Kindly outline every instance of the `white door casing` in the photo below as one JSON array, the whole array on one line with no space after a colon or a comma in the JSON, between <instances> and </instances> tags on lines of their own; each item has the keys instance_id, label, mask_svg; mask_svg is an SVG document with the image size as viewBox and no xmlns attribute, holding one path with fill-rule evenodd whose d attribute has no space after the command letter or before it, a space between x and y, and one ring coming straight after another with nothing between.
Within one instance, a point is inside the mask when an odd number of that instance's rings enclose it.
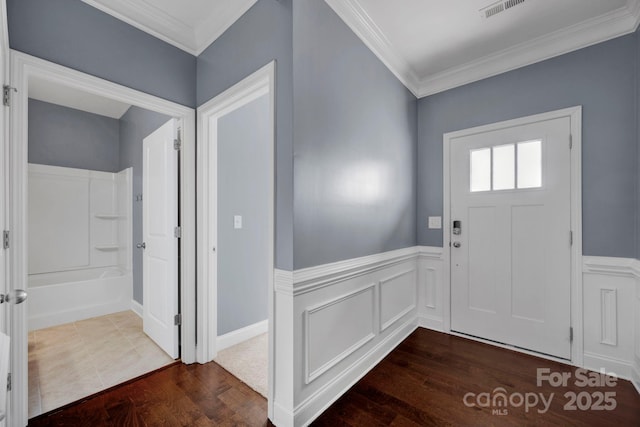
<instances>
[{"instance_id":1,"label":"white door casing","mask_svg":"<svg viewBox=\"0 0 640 427\"><path fill-rule=\"evenodd\" d=\"M2 139L0 147L0 232L9 229L7 218L8 218L9 173L8 153L10 136L9 131L9 109L3 108L0 118L0 135ZM0 15L0 81L3 85L8 84L9 68L9 52L7 19L6 2L3 1L0 6L1 10ZM6 294L9 289L8 280L9 267L8 256L8 249L0 248L0 293ZM0 304L0 332L10 335L11 318L8 313L7 304ZM11 412L10 394L3 390L0 399L5 399L6 407L3 411L4 418L0 423L0 427L11 424L15 418Z\"/></svg>"},{"instance_id":2,"label":"white door casing","mask_svg":"<svg viewBox=\"0 0 640 427\"><path fill-rule=\"evenodd\" d=\"M195 110L181 105L22 53L11 50L11 84L16 88L12 93L12 105L10 111L9 166L9 178L7 185L9 190L8 221L12 237L11 256L9 260L11 283L18 288L26 286L28 266L27 253L27 177L28 81L32 76L123 102L179 119L182 129L182 144L180 152L180 216L181 220L180 259L180 311L187 314L182 317L180 358L185 363L194 363L196 356L196 336L195 235ZM12 388L10 400L11 404L9 415L13 418L9 425L24 426L28 423L27 330L27 310L18 308L11 313L12 361ZM27 303L16 307L25 307Z\"/></svg>"},{"instance_id":3,"label":"white door casing","mask_svg":"<svg viewBox=\"0 0 640 427\"><path fill-rule=\"evenodd\" d=\"M523 350L530 349L546 357L568 360L579 366L582 362L581 202L581 107L566 109L445 134L443 152L444 188L444 231L445 282L445 329L455 334L460 332L481 339L486 339ZM542 140L543 175L542 188L484 191L470 191L470 150L535 140ZM461 235L452 235L453 220L461 220ZM549 214L554 208L563 210L562 217ZM569 340L569 326L573 327L573 342ZM549 295L558 289L562 289L557 298ZM461 243L459 248L452 247L455 242ZM573 231L573 246L569 243ZM539 128L551 125L549 130Z\"/></svg>"},{"instance_id":4,"label":"white door casing","mask_svg":"<svg viewBox=\"0 0 640 427\"><path fill-rule=\"evenodd\" d=\"M268 415L271 420L273 416L273 399L276 379L274 378L275 364L274 340L276 328L274 324L274 285L275 263L274 259L275 243L275 82L276 64L274 60L198 108L197 114L198 124L198 218L197 222L199 234L202 238L198 240L198 363L208 363L217 355L217 221L217 123L218 119L266 94L269 94L271 139L268 160L273 178L269 183L269 194L270 206L264 214L268 216L269 232L269 245L268 262L271 272L265 279L268 289L268 336L269 340L268 371Z\"/></svg>"},{"instance_id":5,"label":"white door casing","mask_svg":"<svg viewBox=\"0 0 640 427\"><path fill-rule=\"evenodd\" d=\"M178 326L173 318L178 314L178 241L175 231L178 221L177 166L178 156L173 144L176 134L175 119L171 119L143 140L143 240L145 246L143 250L143 330L151 338L168 354L175 359L179 357Z\"/></svg>"}]
</instances>

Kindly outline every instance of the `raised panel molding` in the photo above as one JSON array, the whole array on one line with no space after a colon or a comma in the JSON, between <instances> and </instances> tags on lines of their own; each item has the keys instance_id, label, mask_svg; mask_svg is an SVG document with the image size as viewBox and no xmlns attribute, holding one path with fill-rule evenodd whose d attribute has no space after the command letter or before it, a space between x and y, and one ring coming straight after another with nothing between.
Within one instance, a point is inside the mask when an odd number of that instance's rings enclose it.
<instances>
[{"instance_id":1,"label":"raised panel molding","mask_svg":"<svg viewBox=\"0 0 640 427\"><path fill-rule=\"evenodd\" d=\"M295 271L275 270L275 296L287 312L287 318L277 317L275 334L279 335L279 324L284 327L284 335L291 334L291 341L280 345L293 353L293 359L276 365L285 371L286 381L280 381L276 388L295 383L294 389L275 392L274 421L278 425L307 425L365 374L419 325L446 332L444 325L446 303L443 295L444 249L435 247L414 247ZM584 304L585 322L590 322L589 340L582 352L585 367L596 370L603 368L624 378L634 379L640 388L640 261L619 258L583 257L583 269L585 293ZM385 300L397 286L418 297L413 303ZM353 328L339 346L331 342L336 325ZM313 361L313 350L325 347L327 351ZM617 322L618 317L622 319L635 319L635 327L629 322ZM391 304L392 309L383 317L384 304ZM355 316L363 321L358 325L350 325ZM331 307L342 306L335 312L339 318L334 318ZM295 319L302 319L301 326L295 328Z\"/></svg>"},{"instance_id":2,"label":"raised panel molding","mask_svg":"<svg viewBox=\"0 0 640 427\"><path fill-rule=\"evenodd\" d=\"M600 289L601 305L601 309L600 313L601 319L601 343L606 345L617 346L617 289Z\"/></svg>"},{"instance_id":3,"label":"raised panel molding","mask_svg":"<svg viewBox=\"0 0 640 427\"><path fill-rule=\"evenodd\" d=\"M432 309L436 309L436 293L437 279L436 268L427 266L423 268L424 274L425 298L424 303L424 307Z\"/></svg>"},{"instance_id":4,"label":"raised panel molding","mask_svg":"<svg viewBox=\"0 0 640 427\"><path fill-rule=\"evenodd\" d=\"M416 280L416 269L411 269L396 274L390 277L379 280L379 306L380 332L384 331L415 309L417 305ZM409 300L403 302L406 302L390 316L387 318L384 316L386 309L390 309L390 302L398 302L401 296ZM409 282L401 283L400 279L410 274L411 278ZM387 297L385 292L386 288L393 286L392 294ZM405 292L404 296L401 292ZM395 299L395 301L390 300Z\"/></svg>"},{"instance_id":5,"label":"raised panel molding","mask_svg":"<svg viewBox=\"0 0 640 427\"><path fill-rule=\"evenodd\" d=\"M425 247L423 246L418 248L418 290L419 318L420 326L439 331L445 331L444 312L444 292L443 271L444 267L443 248L437 247Z\"/></svg>"},{"instance_id":6,"label":"raised panel molding","mask_svg":"<svg viewBox=\"0 0 640 427\"><path fill-rule=\"evenodd\" d=\"M376 336L375 326L375 288L377 284L373 283L364 287L315 306L307 308L303 313L304 329L304 347L305 383L308 384L329 370L369 342ZM332 337L333 341L337 338L336 334L350 334L358 337L350 341L352 342L334 350L333 355L327 361L312 364L312 357L318 354L321 348L327 351L334 347L334 341L314 344L313 340L317 337L321 338ZM314 316L319 317L321 313L334 308L331 319L340 324L340 331L336 330L335 324L327 325L329 319L321 319L314 322ZM365 331L348 331L354 325L363 327L368 326ZM335 309L341 305L345 306L341 311ZM346 315L342 318L335 318L341 314ZM323 332L322 327L330 329ZM361 315L365 319L357 319ZM346 306L351 302L351 307ZM357 301L358 296L361 301Z\"/></svg>"},{"instance_id":7,"label":"raised panel molding","mask_svg":"<svg viewBox=\"0 0 640 427\"><path fill-rule=\"evenodd\" d=\"M640 278L640 261L634 259L607 257L595 257L583 256L583 302L584 324L584 367L595 370L604 369L626 379L633 379L638 368L637 348L640 344L639 322L640 318L638 299ZM634 322L618 322L618 319L635 319Z\"/></svg>"}]
</instances>

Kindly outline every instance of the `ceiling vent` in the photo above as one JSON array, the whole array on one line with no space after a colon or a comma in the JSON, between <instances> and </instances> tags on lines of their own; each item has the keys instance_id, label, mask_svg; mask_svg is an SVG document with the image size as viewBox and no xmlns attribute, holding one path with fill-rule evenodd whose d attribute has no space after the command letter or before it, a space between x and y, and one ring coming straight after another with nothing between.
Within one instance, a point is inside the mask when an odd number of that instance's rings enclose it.
<instances>
[{"instance_id":1,"label":"ceiling vent","mask_svg":"<svg viewBox=\"0 0 640 427\"><path fill-rule=\"evenodd\" d=\"M497 2L483 8L479 11L482 17L486 19L490 18L499 14L517 5L524 3L525 0L503 0L498 2Z\"/></svg>"}]
</instances>

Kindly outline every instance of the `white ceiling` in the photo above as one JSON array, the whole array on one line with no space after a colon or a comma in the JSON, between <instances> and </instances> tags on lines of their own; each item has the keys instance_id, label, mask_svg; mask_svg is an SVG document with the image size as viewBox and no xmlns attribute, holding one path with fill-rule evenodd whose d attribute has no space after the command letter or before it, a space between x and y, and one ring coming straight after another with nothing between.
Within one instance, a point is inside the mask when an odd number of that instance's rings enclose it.
<instances>
[{"instance_id":1,"label":"white ceiling","mask_svg":"<svg viewBox=\"0 0 640 427\"><path fill-rule=\"evenodd\" d=\"M416 96L422 97L518 68L635 31L640 21L640 0L354 0L325 0L359 37ZM197 56L216 39L258 0L81 0ZM518 4L489 18L483 17L479 10L505 1Z\"/></svg>"},{"instance_id":2,"label":"white ceiling","mask_svg":"<svg viewBox=\"0 0 640 427\"><path fill-rule=\"evenodd\" d=\"M116 119L120 119L131 105L93 94L36 77L30 76L28 84L29 98L88 112Z\"/></svg>"},{"instance_id":3,"label":"white ceiling","mask_svg":"<svg viewBox=\"0 0 640 427\"><path fill-rule=\"evenodd\" d=\"M158 38L194 55L199 55L205 49L253 5L258 0L105 0L81 0Z\"/></svg>"},{"instance_id":4,"label":"white ceiling","mask_svg":"<svg viewBox=\"0 0 640 427\"><path fill-rule=\"evenodd\" d=\"M640 0L526 0L490 18L484 18L479 10L507 0L443 0L439 1L411 0L325 0L352 29L416 96L422 97L485 78L632 32L637 28L640 21Z\"/></svg>"}]
</instances>

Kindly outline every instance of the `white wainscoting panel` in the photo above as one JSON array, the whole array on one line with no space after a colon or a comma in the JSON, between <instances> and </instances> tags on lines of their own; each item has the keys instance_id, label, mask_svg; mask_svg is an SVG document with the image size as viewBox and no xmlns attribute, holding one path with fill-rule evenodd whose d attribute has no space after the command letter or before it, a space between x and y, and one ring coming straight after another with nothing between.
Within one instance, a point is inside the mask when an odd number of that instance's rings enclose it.
<instances>
[{"instance_id":1,"label":"white wainscoting panel","mask_svg":"<svg viewBox=\"0 0 640 427\"><path fill-rule=\"evenodd\" d=\"M276 339L276 354L273 422L280 426L294 426L307 425L393 349L416 328L418 311L417 268L417 247L399 250L290 272L275 271L276 313L274 331Z\"/></svg>"},{"instance_id":2,"label":"white wainscoting panel","mask_svg":"<svg viewBox=\"0 0 640 427\"><path fill-rule=\"evenodd\" d=\"M634 350L637 344L634 323L628 320L635 318L636 289L638 277L635 260L617 258L595 257L583 257L584 366L589 369L597 370L604 369L608 372L612 372L623 378L629 379L633 378Z\"/></svg>"},{"instance_id":3,"label":"white wainscoting panel","mask_svg":"<svg viewBox=\"0 0 640 427\"><path fill-rule=\"evenodd\" d=\"M444 292L443 271L444 267L443 252L443 248L435 247L418 247L418 299L420 322L420 326L439 331L444 331Z\"/></svg>"},{"instance_id":4,"label":"white wainscoting panel","mask_svg":"<svg viewBox=\"0 0 640 427\"><path fill-rule=\"evenodd\" d=\"M428 328L445 332L448 299L444 292L445 270L443 248L415 247L289 272L276 270L275 287L277 308L275 322L276 349L273 422L280 426L299 426L308 424L391 351L419 325ZM583 257L584 367L595 370L604 369L623 378L632 379L640 391L640 261L617 258Z\"/></svg>"},{"instance_id":5,"label":"white wainscoting panel","mask_svg":"<svg viewBox=\"0 0 640 427\"><path fill-rule=\"evenodd\" d=\"M618 314L617 309L617 289L600 289L601 308L600 312L601 326L601 344L617 346L617 318Z\"/></svg>"},{"instance_id":6,"label":"white wainscoting panel","mask_svg":"<svg viewBox=\"0 0 640 427\"><path fill-rule=\"evenodd\" d=\"M305 328L303 337L304 343L305 384L308 384L376 337L374 301L376 284L373 283L364 287L334 299L306 309L303 314Z\"/></svg>"},{"instance_id":7,"label":"white wainscoting panel","mask_svg":"<svg viewBox=\"0 0 640 427\"><path fill-rule=\"evenodd\" d=\"M416 308L417 302L416 269L412 268L383 279L379 281L380 293L379 304L380 302L380 332L383 332Z\"/></svg>"}]
</instances>

